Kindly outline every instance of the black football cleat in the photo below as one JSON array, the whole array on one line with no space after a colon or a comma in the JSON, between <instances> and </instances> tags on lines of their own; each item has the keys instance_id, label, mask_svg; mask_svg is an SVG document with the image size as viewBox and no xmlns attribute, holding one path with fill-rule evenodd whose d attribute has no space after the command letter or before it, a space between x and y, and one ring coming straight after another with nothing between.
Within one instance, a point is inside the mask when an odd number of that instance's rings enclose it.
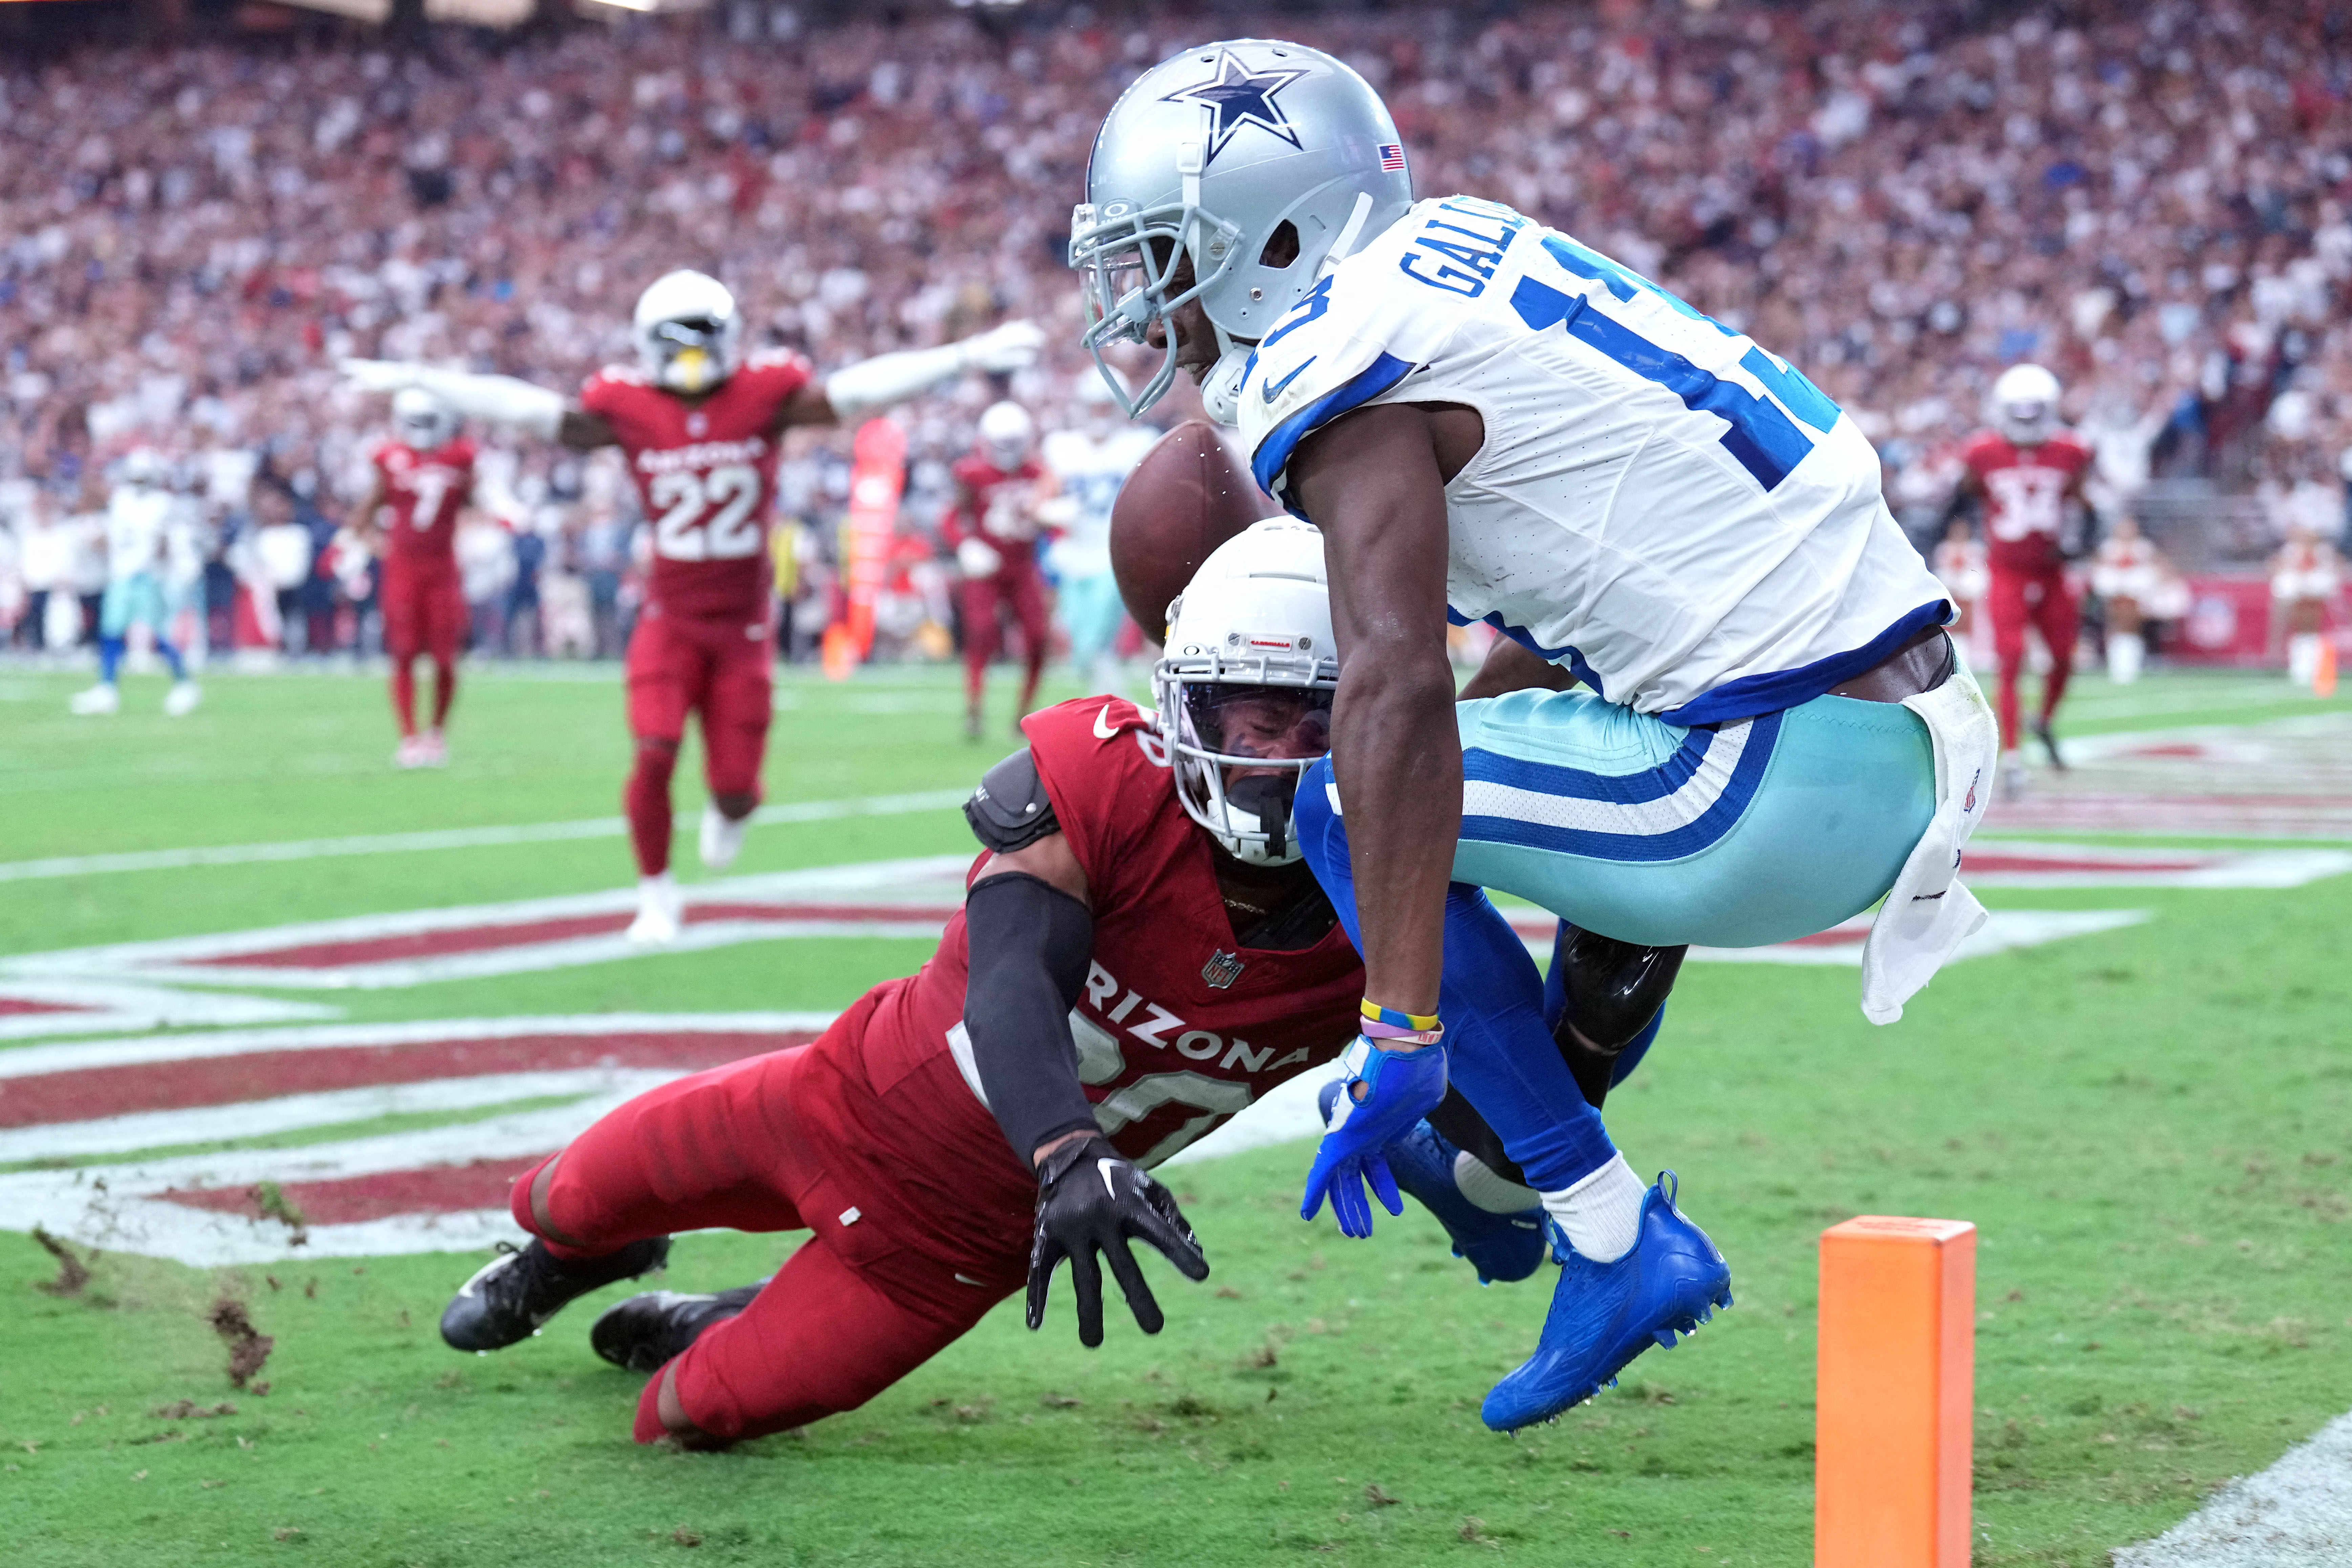
<instances>
[{"instance_id":1,"label":"black football cleat","mask_svg":"<svg viewBox=\"0 0 2352 1568\"><path fill-rule=\"evenodd\" d=\"M659 1291L635 1295L604 1310L591 1329L590 1341L594 1352L614 1366L640 1374L650 1374L689 1347L703 1331L743 1311L768 1281L708 1295Z\"/></svg>"},{"instance_id":2,"label":"black football cleat","mask_svg":"<svg viewBox=\"0 0 2352 1568\"><path fill-rule=\"evenodd\" d=\"M537 1237L520 1250L500 1242L501 1255L469 1279L446 1307L439 1323L443 1338L453 1349L480 1352L504 1348L535 1334L545 1321L570 1301L596 1289L662 1268L670 1247L670 1237L657 1237L635 1242L604 1257L574 1260L556 1259Z\"/></svg>"},{"instance_id":3,"label":"black football cleat","mask_svg":"<svg viewBox=\"0 0 2352 1568\"><path fill-rule=\"evenodd\" d=\"M2032 731L2044 750L2054 771L2065 772L2068 765L2061 754L2050 720L2043 719L2032 725Z\"/></svg>"}]
</instances>

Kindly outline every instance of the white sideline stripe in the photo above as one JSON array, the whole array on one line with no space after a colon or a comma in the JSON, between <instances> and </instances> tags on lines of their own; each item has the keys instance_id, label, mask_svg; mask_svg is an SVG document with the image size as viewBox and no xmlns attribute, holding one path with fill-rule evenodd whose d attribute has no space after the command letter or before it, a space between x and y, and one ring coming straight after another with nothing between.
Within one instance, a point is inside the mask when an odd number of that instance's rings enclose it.
<instances>
[{"instance_id":1,"label":"white sideline stripe","mask_svg":"<svg viewBox=\"0 0 2352 1568\"><path fill-rule=\"evenodd\" d=\"M2340 1568L2352 1558L2352 1413L2336 1418L2262 1473L2232 1481L2186 1520L2152 1542L2115 1551L2115 1568Z\"/></svg>"},{"instance_id":2,"label":"white sideline stripe","mask_svg":"<svg viewBox=\"0 0 2352 1568\"><path fill-rule=\"evenodd\" d=\"M453 849L619 837L627 832L625 818L616 816L563 822L475 827L56 858L0 864L0 882L113 873ZM790 803L762 807L753 816L754 825L802 823L920 812L960 805L969 791L938 790L831 801ZM680 825L698 821L698 813L678 813Z\"/></svg>"},{"instance_id":3,"label":"white sideline stripe","mask_svg":"<svg viewBox=\"0 0 2352 1568\"><path fill-rule=\"evenodd\" d=\"M301 946L353 942L460 929L517 925L581 915L626 912L636 908L634 888L614 888L584 893L483 904L400 910L246 930L38 952L0 961L0 975L116 974L131 967L143 974L173 973L169 965ZM961 902L961 879L971 857L953 854L864 862L726 879L696 884L687 892L687 906L713 901L755 901L849 897L877 908L901 901L928 903L945 896ZM209 964L180 973L180 978L220 980L226 966ZM269 969L272 987L302 984L298 971Z\"/></svg>"},{"instance_id":4,"label":"white sideline stripe","mask_svg":"<svg viewBox=\"0 0 2352 1568\"><path fill-rule=\"evenodd\" d=\"M1962 862L1961 876L1969 886L2014 888L2148 887L2223 889L2287 889L2352 871L2352 852L2332 848L2286 849L2170 849L2107 844L2084 844L2039 837L1979 836ZM2034 869L2031 865L1989 869L1975 862L1992 856L2025 861L2072 861L2111 869ZM2176 867L2189 861L2189 869L2154 868Z\"/></svg>"},{"instance_id":5,"label":"white sideline stripe","mask_svg":"<svg viewBox=\"0 0 2352 1568\"><path fill-rule=\"evenodd\" d=\"M62 1034L110 1033L142 1027L244 1025L328 1018L340 1016L341 1009L318 1005L228 994L192 993L157 986L115 983L80 977L22 980L10 977L0 983L0 994L14 998L92 1010L86 1012L31 1013L0 1017L0 1041Z\"/></svg>"},{"instance_id":6,"label":"white sideline stripe","mask_svg":"<svg viewBox=\"0 0 2352 1568\"><path fill-rule=\"evenodd\" d=\"M2147 921L2149 910L1993 910L1985 926L1961 944L1948 963L2074 936L2094 934ZM1832 929L1853 937L1850 942L1815 945L1785 944L1755 948L1691 947L1685 961L1837 966L1859 966L1872 918L1865 916ZM1526 939L1530 951L1540 958L1549 958L1553 937L1549 931Z\"/></svg>"},{"instance_id":7,"label":"white sideline stripe","mask_svg":"<svg viewBox=\"0 0 2352 1568\"><path fill-rule=\"evenodd\" d=\"M522 1234L504 1209L397 1215L367 1222L309 1226L303 1246L290 1245L292 1232L280 1224L151 1200L118 1200L110 1209L89 1207L72 1219L45 1226L51 1233L87 1247L167 1258L195 1268L320 1258L384 1257L438 1251L485 1252L498 1240L518 1241Z\"/></svg>"},{"instance_id":8,"label":"white sideline stripe","mask_svg":"<svg viewBox=\"0 0 2352 1568\"><path fill-rule=\"evenodd\" d=\"M0 1157L16 1161L118 1153L173 1145L253 1138L292 1130L359 1121L387 1115L458 1110L541 1098L619 1092L639 1093L680 1076L675 1069L592 1068L499 1074L360 1087L216 1106L144 1112L17 1129L0 1138Z\"/></svg>"},{"instance_id":9,"label":"white sideline stripe","mask_svg":"<svg viewBox=\"0 0 2352 1568\"><path fill-rule=\"evenodd\" d=\"M417 1021L222 1031L197 1035L127 1037L96 1041L66 1041L0 1051L0 1079L93 1068L258 1053L520 1037L542 1035L585 1036L644 1033L820 1032L838 1016L831 1011L655 1014L625 1013Z\"/></svg>"},{"instance_id":10,"label":"white sideline stripe","mask_svg":"<svg viewBox=\"0 0 2352 1568\"><path fill-rule=\"evenodd\" d=\"M266 1179L285 1183L326 1180L474 1160L521 1157L562 1145L598 1117L651 1085L628 1079L667 1081L674 1073L614 1074L609 1089L572 1105L434 1130L289 1150L236 1152L0 1176L0 1228L28 1230L35 1225L84 1245L173 1258L193 1267L211 1267L326 1257L362 1257L481 1249L520 1234L502 1209L401 1215L366 1222L310 1226L303 1246L291 1245L292 1231L278 1224L130 1194L178 1185L237 1186ZM1339 1070L1336 1063L1287 1080L1220 1129L1166 1163L1179 1165L1318 1135L1316 1091ZM253 1112L271 1103L227 1109Z\"/></svg>"},{"instance_id":11,"label":"white sideline stripe","mask_svg":"<svg viewBox=\"0 0 2352 1568\"><path fill-rule=\"evenodd\" d=\"M944 919L888 921L701 921L685 926L677 938L656 948L631 942L624 933L519 945L419 960L311 969L209 964L199 967L160 966L143 973L175 981L300 989L392 989L712 949L755 941L824 938L918 939L937 942L945 926Z\"/></svg>"}]
</instances>

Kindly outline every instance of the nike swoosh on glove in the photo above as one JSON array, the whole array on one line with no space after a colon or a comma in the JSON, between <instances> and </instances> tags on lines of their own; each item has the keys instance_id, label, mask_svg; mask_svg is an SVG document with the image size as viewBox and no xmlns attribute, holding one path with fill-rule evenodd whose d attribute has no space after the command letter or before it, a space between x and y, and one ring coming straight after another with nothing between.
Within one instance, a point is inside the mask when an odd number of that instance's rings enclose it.
<instances>
[{"instance_id":1,"label":"nike swoosh on glove","mask_svg":"<svg viewBox=\"0 0 2352 1568\"><path fill-rule=\"evenodd\" d=\"M1039 1172L1039 1190L1027 1286L1026 1321L1032 1331L1042 1327L1050 1278L1062 1258L1069 1260L1082 1344L1096 1349L1104 1340L1099 1252L1108 1265L1138 1323L1146 1333L1156 1334L1164 1327L1163 1316L1129 1249L1129 1238L1139 1238L1157 1247L1191 1280L1205 1279L1210 1270L1198 1241L1168 1190L1097 1135L1065 1145L1048 1155Z\"/></svg>"},{"instance_id":2,"label":"nike swoosh on glove","mask_svg":"<svg viewBox=\"0 0 2352 1568\"><path fill-rule=\"evenodd\" d=\"M1345 1088L1334 1106L1331 1121L1309 1172L1300 1211L1302 1219L1314 1220L1328 1194L1342 1234L1367 1238L1372 1232L1371 1208L1363 1185L1367 1180L1391 1215L1402 1215L1402 1196L1381 1151L1384 1145L1407 1132L1444 1099L1447 1082L1446 1056L1443 1045L1429 1045L1410 1052L1387 1050L1360 1035L1340 1057ZM1360 1098L1353 1092L1360 1082L1365 1089Z\"/></svg>"}]
</instances>

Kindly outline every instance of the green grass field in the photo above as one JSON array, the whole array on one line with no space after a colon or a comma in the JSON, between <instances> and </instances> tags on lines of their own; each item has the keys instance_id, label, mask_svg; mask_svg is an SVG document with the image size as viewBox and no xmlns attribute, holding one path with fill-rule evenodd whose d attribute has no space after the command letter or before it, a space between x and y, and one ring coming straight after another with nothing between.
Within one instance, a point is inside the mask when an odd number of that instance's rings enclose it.
<instances>
[{"instance_id":1,"label":"green grass field","mask_svg":"<svg viewBox=\"0 0 2352 1568\"><path fill-rule=\"evenodd\" d=\"M1104 1351L1082 1351L1066 1306L1034 1337L1013 1307L865 1410L714 1457L635 1447L627 1435L636 1382L593 1359L584 1339L600 1295L497 1358L452 1355L434 1323L480 1254L314 1259L205 1271L103 1250L78 1292L46 1294L58 1266L24 1234L0 1231L0 1477L11 1564L352 1563L1213 1564L1315 1561L1791 1565L1810 1561L1815 1237L1856 1212L1958 1216L1979 1225L1976 1561L2085 1567L2179 1520L2226 1478L2257 1469L2352 1404L2347 1218L2352 1218L2351 879L2282 889L2088 889L1987 893L1997 909L2141 909L2146 922L1957 964L1890 1030L1864 1023L1850 968L1702 963L1685 972L1664 1040L1609 1106L1612 1128L1637 1167L1678 1169L1686 1207L1729 1255L1739 1304L1682 1349L1643 1356L1615 1392L1515 1441L1483 1430L1477 1400L1531 1345L1549 1279L1483 1290L1417 1208L1360 1244L1295 1218L1304 1146L1269 1148L1171 1173L1216 1269L1200 1288L1152 1266L1171 1327L1152 1341L1116 1316ZM131 682L118 720L68 720L67 676L0 671L0 860L613 816L626 754L615 680L487 672L462 691L446 773L394 773L380 686L373 679L215 677L191 720L160 718L161 681ZM0 881L0 954L616 887L631 875L618 833L552 842ZM922 960L925 942L868 939L754 942L579 968L321 996L352 1021L592 1012L832 1008ZM771 801L835 801L965 786L1011 742L963 743L947 672L880 673L840 688L787 682L770 750ZM2315 710L2271 678L2200 675L2082 691L2072 732L2256 721ZM738 874L961 850L970 842L952 808L761 826ZM667 1287L721 1288L769 1271L792 1240L697 1234L678 1242ZM266 1396L233 1390L206 1311L226 1292L274 1340ZM178 1400L235 1413L173 1417Z\"/></svg>"}]
</instances>

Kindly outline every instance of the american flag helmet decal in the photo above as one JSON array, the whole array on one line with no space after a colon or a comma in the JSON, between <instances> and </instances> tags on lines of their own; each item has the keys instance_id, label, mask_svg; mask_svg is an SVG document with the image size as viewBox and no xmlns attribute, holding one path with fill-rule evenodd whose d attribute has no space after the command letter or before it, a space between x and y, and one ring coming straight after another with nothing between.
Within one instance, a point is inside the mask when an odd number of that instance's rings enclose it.
<instances>
[{"instance_id":1,"label":"american flag helmet decal","mask_svg":"<svg viewBox=\"0 0 2352 1568\"><path fill-rule=\"evenodd\" d=\"M1377 145L1381 169L1384 172L1400 172L1404 170L1405 164L1402 144L1385 143Z\"/></svg>"}]
</instances>

